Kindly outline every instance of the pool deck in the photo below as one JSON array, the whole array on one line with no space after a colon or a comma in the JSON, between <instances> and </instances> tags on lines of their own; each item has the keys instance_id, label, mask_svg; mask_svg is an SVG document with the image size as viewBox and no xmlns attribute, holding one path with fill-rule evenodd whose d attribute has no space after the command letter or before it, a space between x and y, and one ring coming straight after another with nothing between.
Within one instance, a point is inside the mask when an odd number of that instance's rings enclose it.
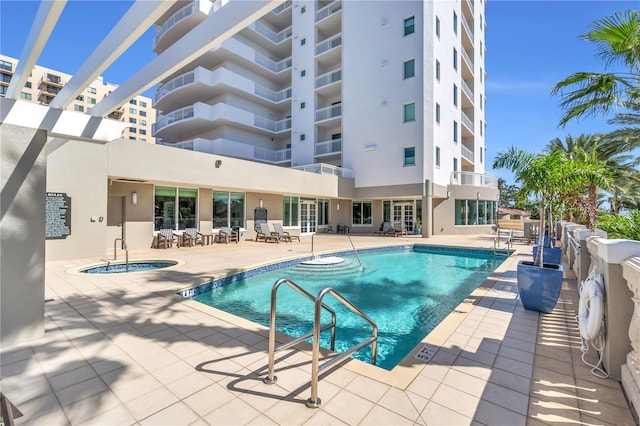
<instances>
[{"instance_id":1,"label":"pool deck","mask_svg":"<svg viewBox=\"0 0 640 426\"><path fill-rule=\"evenodd\" d=\"M322 401L320 408L308 409L311 358L306 347L276 353L277 384L267 385L261 381L266 374L268 337L264 328L175 295L174 291L256 265L311 254L311 237L303 237L301 242L275 244L250 242L129 252L130 260L169 259L182 261L177 266L163 270L114 275L91 275L69 272L79 267L99 262L97 258L46 262L46 313L44 338L0 349L0 389L23 414L15 423L34 425L98 424L107 425L271 424L410 424L539 425L570 424L635 425L619 383L595 377L580 359L580 340L575 318L578 308L577 283L570 270L566 272L559 303L551 314L544 315L524 310L518 300L515 275L517 260L530 258L531 246L515 245L516 252L426 338L419 348L427 346L428 362L410 355L391 373L353 360L322 374L318 394ZM426 239L378 237L351 235L357 248L386 244L412 243L493 248L491 236L449 236ZM350 243L343 235L319 235L315 237L315 253L349 249Z\"/></svg>"}]
</instances>

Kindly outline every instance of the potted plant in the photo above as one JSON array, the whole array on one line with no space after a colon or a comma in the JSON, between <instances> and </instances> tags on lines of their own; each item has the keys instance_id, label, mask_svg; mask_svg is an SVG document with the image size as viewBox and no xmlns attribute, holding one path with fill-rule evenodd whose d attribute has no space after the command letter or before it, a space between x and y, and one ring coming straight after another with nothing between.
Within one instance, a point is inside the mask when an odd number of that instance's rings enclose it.
<instances>
[{"instance_id":1,"label":"potted plant","mask_svg":"<svg viewBox=\"0 0 640 426\"><path fill-rule=\"evenodd\" d=\"M333 228L331 223L328 223L327 226L327 233L332 234L334 233Z\"/></svg>"},{"instance_id":2,"label":"potted plant","mask_svg":"<svg viewBox=\"0 0 640 426\"><path fill-rule=\"evenodd\" d=\"M493 168L509 168L514 174L516 181L521 184L521 193L534 196L539 207L540 223L539 228L544 234L547 208L558 192L563 175L563 170L567 164L566 157L561 151L555 150L539 154L533 154L521 149L512 147L505 152L498 154L493 164ZM563 266L558 263L548 263L544 261L545 243L538 246L534 261L519 261L517 268L517 281L519 294L523 306L527 309L545 313L550 313L555 306L561 290L563 275Z\"/></svg>"},{"instance_id":3,"label":"potted plant","mask_svg":"<svg viewBox=\"0 0 640 426\"><path fill-rule=\"evenodd\" d=\"M422 230L421 223L420 219L416 219L414 223L414 234L418 235L422 233Z\"/></svg>"}]
</instances>

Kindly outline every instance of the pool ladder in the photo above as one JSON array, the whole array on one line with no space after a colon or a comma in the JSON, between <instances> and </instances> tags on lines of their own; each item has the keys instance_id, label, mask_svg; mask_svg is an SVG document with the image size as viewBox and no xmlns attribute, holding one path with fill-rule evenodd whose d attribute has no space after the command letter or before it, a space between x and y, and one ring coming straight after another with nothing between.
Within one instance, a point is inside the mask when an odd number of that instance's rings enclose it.
<instances>
[{"instance_id":1,"label":"pool ladder","mask_svg":"<svg viewBox=\"0 0 640 426\"><path fill-rule=\"evenodd\" d=\"M114 250L113 248L114 255L113 260L111 260L101 259L106 262L107 262L107 269L108 269L111 263L111 261L115 261L117 258L117 254L116 250L117 248L117 242L120 241L122 242L122 247L124 248L125 252L125 272L129 272L129 261L128 250L126 242L123 238L115 238L114 243Z\"/></svg>"},{"instance_id":2,"label":"pool ladder","mask_svg":"<svg viewBox=\"0 0 640 426\"><path fill-rule=\"evenodd\" d=\"M311 381L311 396L306 402L307 408L320 408L321 401L317 394L318 382L320 371L338 363L351 354L371 344L372 348L371 364L376 365L377 340L378 328L376 323L369 317L335 290L329 287L322 289L316 298L293 282L285 278L281 278L272 286L271 299L268 359L268 376L262 380L267 384L273 384L277 382L275 374L275 352L291 347L311 337L313 341ZM315 306L314 311L314 325L312 331L289 342L283 344L276 348L275 343L276 305L277 291L283 283L313 302ZM333 309L323 303L323 299L327 294L331 294L340 302L367 322L372 326L372 335L368 338L334 357L323 364L319 366L320 342L320 332L331 328L331 351L335 351L335 339L336 315ZM331 314L331 323L321 325L321 316L322 308Z\"/></svg>"},{"instance_id":3,"label":"pool ladder","mask_svg":"<svg viewBox=\"0 0 640 426\"><path fill-rule=\"evenodd\" d=\"M347 235L348 238L355 254L360 265L361 269L365 269L363 264L357 251L350 236L351 235ZM316 258L314 251L314 238L316 234L314 232L311 237L311 250L312 258Z\"/></svg>"}]
</instances>

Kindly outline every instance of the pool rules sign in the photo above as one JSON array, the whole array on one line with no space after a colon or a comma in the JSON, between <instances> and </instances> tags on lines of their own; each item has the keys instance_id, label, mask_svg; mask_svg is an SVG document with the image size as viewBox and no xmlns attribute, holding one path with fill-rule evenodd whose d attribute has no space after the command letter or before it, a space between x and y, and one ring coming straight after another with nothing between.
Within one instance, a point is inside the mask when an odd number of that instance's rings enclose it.
<instances>
[{"instance_id":1,"label":"pool rules sign","mask_svg":"<svg viewBox=\"0 0 640 426\"><path fill-rule=\"evenodd\" d=\"M71 234L71 198L66 193L50 192L46 192L46 213L45 236L46 239L64 239Z\"/></svg>"}]
</instances>

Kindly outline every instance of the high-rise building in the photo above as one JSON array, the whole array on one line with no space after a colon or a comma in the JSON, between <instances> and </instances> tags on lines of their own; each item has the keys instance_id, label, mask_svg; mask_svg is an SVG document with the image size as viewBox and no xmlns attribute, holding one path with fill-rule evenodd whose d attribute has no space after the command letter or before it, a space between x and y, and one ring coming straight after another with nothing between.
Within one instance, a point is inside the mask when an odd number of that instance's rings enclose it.
<instances>
[{"instance_id":1,"label":"high-rise building","mask_svg":"<svg viewBox=\"0 0 640 426\"><path fill-rule=\"evenodd\" d=\"M357 198L390 200L385 206L385 218L416 217L427 181L433 183L434 199L449 197L448 185L485 185L485 64L485 0L429 1L292 1L286 2L163 81L153 99L159 115L153 131L159 143L290 167L318 167L319 162L335 167L336 172L354 178ZM177 3L158 22L153 48L159 55L226 2L197 0ZM474 209L474 217L486 214L477 210L481 195L456 195L456 224L468 225L468 210Z\"/></svg>"},{"instance_id":2,"label":"high-rise building","mask_svg":"<svg viewBox=\"0 0 640 426\"><path fill-rule=\"evenodd\" d=\"M150 143L155 143L155 138L152 134L152 126L155 121L156 112L152 105L152 99L139 95L110 113L105 117L127 123L128 127L124 129L122 137L126 139ZM71 78L71 75L55 70L36 65L32 70L31 75L18 97L22 100L48 106L54 98ZM119 86L118 85L104 82L101 75L75 99L66 109L79 112L86 112ZM0 96L4 97L13 73L19 60L0 54Z\"/></svg>"}]
</instances>

